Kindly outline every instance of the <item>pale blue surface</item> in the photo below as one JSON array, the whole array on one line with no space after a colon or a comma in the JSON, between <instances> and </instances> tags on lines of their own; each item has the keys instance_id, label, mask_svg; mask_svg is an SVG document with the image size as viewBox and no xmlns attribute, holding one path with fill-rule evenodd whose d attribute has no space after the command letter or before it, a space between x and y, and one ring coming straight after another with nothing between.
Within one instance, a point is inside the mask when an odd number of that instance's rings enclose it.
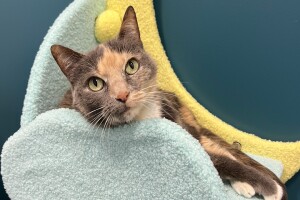
<instances>
[{"instance_id":1,"label":"pale blue surface","mask_svg":"<svg viewBox=\"0 0 300 200\"><path fill-rule=\"evenodd\" d=\"M234 192L230 186L224 186L207 154L195 139L178 125L166 119L155 119L142 121L107 130L103 132L101 128L93 128L77 111L66 109L58 109L41 114L34 120L14 134L5 144L2 153L1 170L6 190L11 198L19 200L32 199L102 199L106 200L125 199L147 199L151 200L158 199L164 200L169 199L179 200L198 199L221 200L230 199L245 199ZM280 175L282 170L282 165L277 161L260 158L258 159L270 167L274 172Z\"/></svg>"}]
</instances>

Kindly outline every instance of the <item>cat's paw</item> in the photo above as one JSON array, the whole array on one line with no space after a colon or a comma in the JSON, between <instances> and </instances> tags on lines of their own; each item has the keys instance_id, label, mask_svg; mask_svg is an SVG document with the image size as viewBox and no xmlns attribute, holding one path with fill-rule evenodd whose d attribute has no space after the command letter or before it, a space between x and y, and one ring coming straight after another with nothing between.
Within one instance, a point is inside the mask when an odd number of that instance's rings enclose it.
<instances>
[{"instance_id":1,"label":"cat's paw","mask_svg":"<svg viewBox=\"0 0 300 200\"><path fill-rule=\"evenodd\" d=\"M274 181L276 185L277 190L276 194L271 195L267 196L264 196L264 200L281 200L283 196L283 190L281 186L277 183Z\"/></svg>"},{"instance_id":2,"label":"cat's paw","mask_svg":"<svg viewBox=\"0 0 300 200\"><path fill-rule=\"evenodd\" d=\"M250 198L255 195L255 191L253 187L249 184L245 182L235 181L230 181L231 185L233 188L238 194L243 196L247 198Z\"/></svg>"}]
</instances>

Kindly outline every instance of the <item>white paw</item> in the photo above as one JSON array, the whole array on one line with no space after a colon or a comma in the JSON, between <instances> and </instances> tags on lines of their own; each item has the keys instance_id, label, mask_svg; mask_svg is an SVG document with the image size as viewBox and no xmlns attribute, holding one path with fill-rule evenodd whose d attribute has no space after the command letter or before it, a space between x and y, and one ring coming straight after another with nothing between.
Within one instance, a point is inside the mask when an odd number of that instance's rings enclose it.
<instances>
[{"instance_id":1,"label":"white paw","mask_svg":"<svg viewBox=\"0 0 300 200\"><path fill-rule=\"evenodd\" d=\"M277 189L277 190L276 194L268 196L264 196L264 200L281 200L283 195L283 191L280 185L279 185L274 181L276 185Z\"/></svg>"},{"instance_id":2,"label":"white paw","mask_svg":"<svg viewBox=\"0 0 300 200\"><path fill-rule=\"evenodd\" d=\"M231 181L230 183L233 188L238 194L248 198L250 198L255 195L255 191L253 187L249 184L245 182L235 181Z\"/></svg>"}]
</instances>

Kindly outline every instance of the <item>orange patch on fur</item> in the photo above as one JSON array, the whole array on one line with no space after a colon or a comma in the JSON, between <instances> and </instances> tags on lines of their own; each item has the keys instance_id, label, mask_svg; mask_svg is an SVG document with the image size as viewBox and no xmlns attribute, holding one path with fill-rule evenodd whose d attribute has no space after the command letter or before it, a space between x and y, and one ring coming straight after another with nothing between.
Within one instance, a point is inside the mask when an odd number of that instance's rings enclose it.
<instances>
[{"instance_id":1,"label":"orange patch on fur","mask_svg":"<svg viewBox=\"0 0 300 200\"><path fill-rule=\"evenodd\" d=\"M183 106L179 110L183 121L190 126L195 128L198 132L199 131L201 127L198 124L194 116L191 111L187 108Z\"/></svg>"},{"instance_id":2,"label":"orange patch on fur","mask_svg":"<svg viewBox=\"0 0 300 200\"><path fill-rule=\"evenodd\" d=\"M208 138L204 136L201 136L200 141L201 144L205 150L209 153L217 154L218 155L225 156L231 159L236 160L236 158L229 152L224 148L220 146L220 145Z\"/></svg>"},{"instance_id":3,"label":"orange patch on fur","mask_svg":"<svg viewBox=\"0 0 300 200\"><path fill-rule=\"evenodd\" d=\"M98 67L98 71L101 77L109 78L117 75L121 75L127 62L132 56L131 54L123 52L124 53L120 53L112 51L104 46L103 45L104 51L103 50L103 55L100 59L97 66Z\"/></svg>"},{"instance_id":4,"label":"orange patch on fur","mask_svg":"<svg viewBox=\"0 0 300 200\"><path fill-rule=\"evenodd\" d=\"M124 53L119 53L111 50L104 46L103 45L104 51L103 50L103 55L99 60L97 66L97 70L100 76L109 86L109 92L111 97L117 98L120 94L125 92L129 92L128 86L126 81L123 76L124 72L124 69L127 62L132 56L131 54L123 52Z\"/></svg>"}]
</instances>

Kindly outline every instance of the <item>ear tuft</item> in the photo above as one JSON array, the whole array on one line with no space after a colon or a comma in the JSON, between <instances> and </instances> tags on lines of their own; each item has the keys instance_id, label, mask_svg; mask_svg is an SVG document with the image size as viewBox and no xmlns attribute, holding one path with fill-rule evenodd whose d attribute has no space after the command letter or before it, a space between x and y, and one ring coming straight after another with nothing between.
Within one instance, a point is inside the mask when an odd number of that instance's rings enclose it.
<instances>
[{"instance_id":1,"label":"ear tuft","mask_svg":"<svg viewBox=\"0 0 300 200\"><path fill-rule=\"evenodd\" d=\"M129 6L126 10L125 14L124 15L123 20L119 34L119 38L122 39L129 39L134 41L132 42L138 42L136 43L142 44L140 37L140 33L137 20L136 14L134 8L131 6Z\"/></svg>"},{"instance_id":2,"label":"ear tuft","mask_svg":"<svg viewBox=\"0 0 300 200\"><path fill-rule=\"evenodd\" d=\"M59 45L52 45L51 47L51 51L52 55L59 66L61 70L65 75L67 77L69 76L69 72L72 67L76 63L83 57L83 55L74 51L73 50L63 46Z\"/></svg>"}]
</instances>

